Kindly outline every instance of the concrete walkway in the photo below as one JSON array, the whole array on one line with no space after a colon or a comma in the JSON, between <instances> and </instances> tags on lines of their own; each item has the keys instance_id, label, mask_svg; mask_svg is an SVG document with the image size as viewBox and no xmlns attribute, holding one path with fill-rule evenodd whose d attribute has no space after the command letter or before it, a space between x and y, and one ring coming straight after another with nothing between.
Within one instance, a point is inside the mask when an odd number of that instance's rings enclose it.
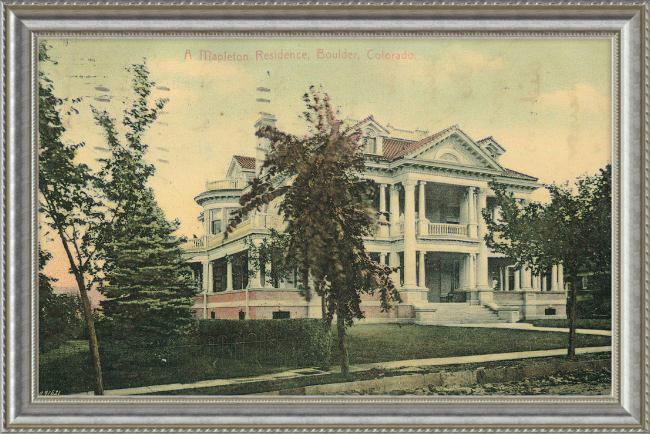
<instances>
[{"instance_id":1,"label":"concrete walkway","mask_svg":"<svg viewBox=\"0 0 650 434\"><path fill-rule=\"evenodd\" d=\"M350 366L350 372L362 372L374 369L403 370L416 369L421 367L479 363L508 360L512 360L567 355L567 349L558 349L556 350L547 350L491 354L485 355L424 359L384 362L355 365ZM170 384L123 389L106 390L105 395L123 396L128 395L139 395L157 392L164 392L222 386L301 378L303 377L327 375L340 372L340 367L335 367L328 371L311 368L299 369L254 377L242 378L207 380L189 384ZM611 345L602 347L576 348L576 354L581 354L605 352L611 352ZM93 395L93 392L85 392L77 395ZM549 331L558 331L556 328Z\"/></svg>"},{"instance_id":2,"label":"concrete walkway","mask_svg":"<svg viewBox=\"0 0 650 434\"><path fill-rule=\"evenodd\" d=\"M479 328L503 328L523 330L568 333L570 328L540 327L536 327L528 323L492 323L490 324L453 324L437 325L443 327L456 327ZM612 332L609 330L587 329L575 329L578 334L608 336L612 336Z\"/></svg>"}]
</instances>

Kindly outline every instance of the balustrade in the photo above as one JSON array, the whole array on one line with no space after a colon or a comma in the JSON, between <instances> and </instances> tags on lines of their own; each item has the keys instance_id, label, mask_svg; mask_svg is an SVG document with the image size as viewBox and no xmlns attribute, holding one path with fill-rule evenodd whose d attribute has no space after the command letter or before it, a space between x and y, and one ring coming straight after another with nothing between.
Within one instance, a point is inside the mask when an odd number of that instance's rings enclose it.
<instances>
[{"instance_id":1,"label":"balustrade","mask_svg":"<svg viewBox=\"0 0 650 434\"><path fill-rule=\"evenodd\" d=\"M428 236L467 236L467 225L448 224L438 223L429 223L428 228Z\"/></svg>"},{"instance_id":2,"label":"balustrade","mask_svg":"<svg viewBox=\"0 0 650 434\"><path fill-rule=\"evenodd\" d=\"M247 182L242 179L228 179L224 180L210 181L206 182L206 190L214 190L235 189L243 189L247 186Z\"/></svg>"}]
</instances>

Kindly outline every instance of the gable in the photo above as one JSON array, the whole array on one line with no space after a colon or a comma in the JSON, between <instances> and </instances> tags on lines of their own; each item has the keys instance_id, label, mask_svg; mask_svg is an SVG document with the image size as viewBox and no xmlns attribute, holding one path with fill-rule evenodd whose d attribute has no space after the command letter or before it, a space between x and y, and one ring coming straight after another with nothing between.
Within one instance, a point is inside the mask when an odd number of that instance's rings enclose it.
<instances>
[{"instance_id":1,"label":"gable","mask_svg":"<svg viewBox=\"0 0 650 434\"><path fill-rule=\"evenodd\" d=\"M376 135L385 135L389 134L389 131L376 121L372 115L360 121L353 125L352 125L351 129L356 130L354 129L359 129L363 132L364 136L367 135L367 132L372 131Z\"/></svg>"},{"instance_id":2,"label":"gable","mask_svg":"<svg viewBox=\"0 0 650 434\"><path fill-rule=\"evenodd\" d=\"M412 159L456 164L464 166L486 168L502 171L503 169L494 158L456 127L452 127L444 131L419 142L419 146L405 156Z\"/></svg>"}]
</instances>

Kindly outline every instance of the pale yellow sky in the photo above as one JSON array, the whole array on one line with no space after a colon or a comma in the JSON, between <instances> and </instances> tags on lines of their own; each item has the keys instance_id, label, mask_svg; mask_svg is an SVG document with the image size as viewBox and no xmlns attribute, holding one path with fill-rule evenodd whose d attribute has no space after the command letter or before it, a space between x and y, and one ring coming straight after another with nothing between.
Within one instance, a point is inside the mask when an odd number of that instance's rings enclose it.
<instances>
[{"instance_id":1,"label":"pale yellow sky","mask_svg":"<svg viewBox=\"0 0 650 434\"><path fill-rule=\"evenodd\" d=\"M507 150L500 160L504 166L539 178L544 183L568 181L583 173L593 173L611 161L612 87L611 41L604 39L505 39L446 39L430 38L406 39L85 39L47 40L51 56L59 65L43 64L60 98L85 97L76 107L81 113L65 117L67 140L87 143L79 158L92 164L105 145L100 128L93 123L90 106L109 109L113 117L121 121L121 111L131 103L130 77L124 68L145 58L157 87L153 97L170 99L166 108L145 138L151 149L150 160L158 169L150 184L168 218L180 218L182 235L202 234L197 217L201 209L192 199L204 190L206 181L224 178L232 155L254 156L254 124L261 109L276 114L279 128L298 133L305 130L299 116L303 109L302 96L313 83L328 92L344 118L360 119L372 114L378 122L404 129L425 129L432 134L455 123L475 141L491 135ZM59 286L74 284L62 274L68 266L55 260L46 271L60 278ZM271 105L256 102L258 85L271 88ZM319 59L319 49L323 54L345 52L353 59ZM382 53L406 53L405 60L374 58ZM293 59L271 59L278 51L296 53ZM201 60L201 50L212 52L216 60ZM51 251L59 248L48 243Z\"/></svg>"}]
</instances>

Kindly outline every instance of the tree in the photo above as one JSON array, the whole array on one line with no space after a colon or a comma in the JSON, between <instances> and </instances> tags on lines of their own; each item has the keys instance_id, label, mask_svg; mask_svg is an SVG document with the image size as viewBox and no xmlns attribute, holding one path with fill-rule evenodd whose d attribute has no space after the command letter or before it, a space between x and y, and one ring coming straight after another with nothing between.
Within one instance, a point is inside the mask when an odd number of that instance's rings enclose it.
<instances>
[{"instance_id":1,"label":"tree","mask_svg":"<svg viewBox=\"0 0 650 434\"><path fill-rule=\"evenodd\" d=\"M280 197L279 211L286 223L287 244L284 255L287 263L296 265L302 294L308 297L311 292L310 275L313 279L315 292L325 300L325 320L328 327L337 315L338 346L342 373L349 373L345 339L345 328L352 325L354 320L364 318L360 306L362 293L379 294L383 311L390 309L392 302L401 302L400 296L389 276L394 269L376 263L369 257L363 242L363 237L370 234L376 223L376 213L369 207L375 184L359 177L365 167L360 142L361 131L343 127L343 123L336 118L327 94L323 96L312 86L303 98L307 108L303 115L310 128L310 133L300 138L268 126L261 127L255 135L270 140L270 150L264 165L264 173L252 180L250 191L241 198L241 207L228 228L229 232L242 220L244 215Z\"/></svg>"},{"instance_id":2,"label":"tree","mask_svg":"<svg viewBox=\"0 0 650 434\"><path fill-rule=\"evenodd\" d=\"M105 320L102 324L112 339L136 342L167 341L171 338L181 336L194 319L193 298L197 290L192 280L190 270L183 261L178 239L173 236L178 227L178 222L167 222L162 211L155 202L152 190L145 190L139 195L138 200L133 200L130 213L116 221L106 257L106 281L108 285L102 288L102 292L108 299L101 302Z\"/></svg>"},{"instance_id":3,"label":"tree","mask_svg":"<svg viewBox=\"0 0 650 434\"><path fill-rule=\"evenodd\" d=\"M62 138L65 129L61 121L60 111L64 101L55 97L53 83L41 69L39 78L39 210L45 218L45 223L52 228L61 242L80 293L88 336L94 375L94 394L103 395L103 386L101 366L92 308L87 294L99 273L98 256L104 244L107 228L110 224L105 205L94 188L92 175L87 165L76 162L78 151L84 144L65 144ZM39 49L39 62L50 61L45 44L40 44Z\"/></svg>"},{"instance_id":4,"label":"tree","mask_svg":"<svg viewBox=\"0 0 650 434\"><path fill-rule=\"evenodd\" d=\"M555 264L562 264L569 278L570 288L567 306L569 325L568 357L575 358L576 335L578 272L590 271L600 274L609 274L611 269L611 164L607 166L594 176L583 176L576 181L574 189L567 184L546 186L551 195L551 204L532 203L522 206L504 186L496 183L491 184L501 210L499 221L492 221L489 210L484 210L483 215L489 231L485 238L488 247L515 260L517 269L527 267L538 273Z\"/></svg>"},{"instance_id":5,"label":"tree","mask_svg":"<svg viewBox=\"0 0 650 434\"><path fill-rule=\"evenodd\" d=\"M83 309L79 297L67 294L54 294L52 284L57 280L44 274L43 269L52 256L49 252L43 250L39 243L39 269L38 284L39 316L38 320L39 326L39 350L41 354L50 349L61 345L64 341L77 338L83 330Z\"/></svg>"},{"instance_id":6,"label":"tree","mask_svg":"<svg viewBox=\"0 0 650 434\"><path fill-rule=\"evenodd\" d=\"M160 100L151 108L148 98L153 83L149 81L146 65L132 65L131 71L134 76L132 83L136 98L131 107L125 111L123 123L127 130L125 135L128 148L122 147L117 139L118 133L112 120L107 113L93 109L96 121L104 130L112 152L109 158L101 159L102 168L94 174L88 166L76 161L79 150L85 143L69 144L63 141L64 129L59 112L64 101L54 96L54 84L43 72L39 71L39 210L44 215L46 224L53 228L61 242L80 293L88 335L94 374L94 394L103 395L103 384L100 357L93 313L87 292L103 279L104 256L113 232L113 225L120 216L128 215L133 192L153 173L153 167L143 162L147 147L141 143L142 134L156 118L157 112L164 105ZM50 61L45 45L40 44L39 57L40 62ZM75 99L72 103L77 103L82 99Z\"/></svg>"},{"instance_id":7,"label":"tree","mask_svg":"<svg viewBox=\"0 0 650 434\"><path fill-rule=\"evenodd\" d=\"M144 339L167 339L182 332L194 316L191 308L196 290L192 282L190 270L182 261L179 241L173 235L179 225L177 221L169 222L155 201L153 191L145 185L154 172L154 167L144 162L148 147L143 138L146 131L157 118L158 111L164 107L164 101L149 102L150 93L155 84L149 80L149 72L144 63L131 66L136 100L130 108L124 111L122 123L127 129L122 135L107 111L93 110L95 121L103 129L111 155L111 159L106 159L99 178L102 190L111 202L121 204L116 213L116 219L111 228L110 239L105 245L104 264L105 281L109 284L101 290L109 298L101 304L113 338Z\"/></svg>"}]
</instances>

